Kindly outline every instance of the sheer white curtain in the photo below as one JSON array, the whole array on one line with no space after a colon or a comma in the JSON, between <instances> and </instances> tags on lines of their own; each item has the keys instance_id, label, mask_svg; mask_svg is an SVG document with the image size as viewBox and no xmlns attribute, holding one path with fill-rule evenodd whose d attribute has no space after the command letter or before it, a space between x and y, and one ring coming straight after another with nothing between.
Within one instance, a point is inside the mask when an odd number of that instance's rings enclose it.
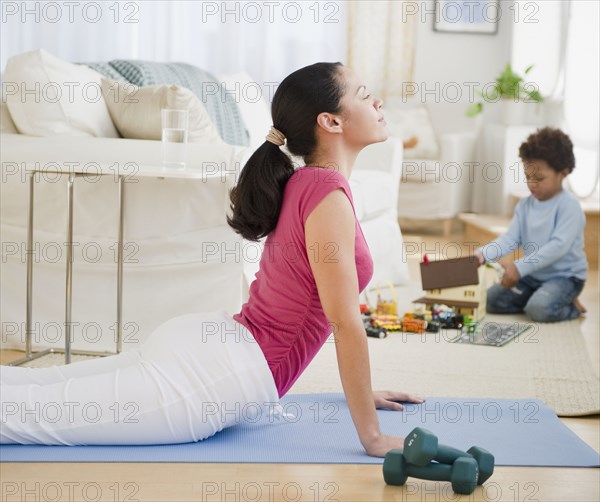
<instances>
[{"instance_id":1,"label":"sheer white curtain","mask_svg":"<svg viewBox=\"0 0 600 502\"><path fill-rule=\"evenodd\" d=\"M600 90L599 67L600 56L599 47L599 3L595 1L578 0L570 2L570 11L566 51L564 107L565 127L574 142L577 167L568 179L573 190L582 197L598 191L598 174L600 158Z\"/></svg>"},{"instance_id":2,"label":"sheer white curtain","mask_svg":"<svg viewBox=\"0 0 600 502\"><path fill-rule=\"evenodd\" d=\"M510 16L512 23L512 36L511 63L514 70L529 82L534 82L542 96L548 96L556 90L557 84L557 77L561 71L561 46L564 42L562 38L561 25L564 12L563 0L533 4L533 2L506 2L501 13L505 16ZM531 65L535 65L528 75L524 75L524 70Z\"/></svg>"},{"instance_id":3,"label":"sheer white curtain","mask_svg":"<svg viewBox=\"0 0 600 502\"><path fill-rule=\"evenodd\" d=\"M538 83L540 92L546 98L547 122L561 128L571 137L575 147L576 169L567 179L567 185L582 198L598 192L599 142L599 97L600 93L599 70L599 2L595 0L562 0L549 2L521 2L520 9L530 17L528 22L514 23L513 31L512 64L519 73L530 64L536 65L526 79Z\"/></svg>"},{"instance_id":4,"label":"sheer white curtain","mask_svg":"<svg viewBox=\"0 0 600 502\"><path fill-rule=\"evenodd\" d=\"M187 62L216 74L246 71L258 82L278 82L293 70L318 61L340 61L346 63L346 2L325 0L297 1L207 1L203 0L173 1L12 1L2 0L1 66L4 71L8 58L22 52L43 48L61 58L72 62L95 62L121 58Z\"/></svg>"},{"instance_id":5,"label":"sheer white curtain","mask_svg":"<svg viewBox=\"0 0 600 502\"><path fill-rule=\"evenodd\" d=\"M348 3L348 65L357 71L368 87L370 92L386 100L390 97L402 97L402 83L413 80L414 59L417 24L417 15L406 15L407 2L398 0L353 0Z\"/></svg>"}]
</instances>

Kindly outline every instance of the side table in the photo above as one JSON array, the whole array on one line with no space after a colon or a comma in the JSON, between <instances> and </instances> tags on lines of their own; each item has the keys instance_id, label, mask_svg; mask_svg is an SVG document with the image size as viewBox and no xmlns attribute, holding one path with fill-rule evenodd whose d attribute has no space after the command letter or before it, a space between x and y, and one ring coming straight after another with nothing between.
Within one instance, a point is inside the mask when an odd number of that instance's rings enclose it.
<instances>
[{"instance_id":1,"label":"side table","mask_svg":"<svg viewBox=\"0 0 600 502\"><path fill-rule=\"evenodd\" d=\"M51 163L49 167L36 162L26 162L25 167L28 177L29 198L27 232L26 265L27 274L25 342L26 353L24 357L11 362L9 366L17 366L52 353L65 353L65 364L71 363L71 355L106 356L118 354L122 349L122 317L124 210L127 178L147 177L166 178L174 178L206 181L210 178L215 179L219 178L229 186L233 186L234 180L233 172L208 170L200 163L196 164L188 162L185 168L175 168L149 163L137 164L133 162L128 163L133 172L129 173L120 173L115 170L115 163L103 162L93 164L99 169L92 176L115 176L118 184L118 242L117 246L116 343L115 352L74 350L71 348L72 328L72 314L73 242L73 206L75 178L90 175L85 164L75 163ZM63 174L68 175L67 188L66 263L65 324L65 349L52 348L35 352L32 346L33 326L33 308L32 303L33 281L33 261L32 256L34 252L33 234L34 194L35 176L43 173Z\"/></svg>"}]
</instances>

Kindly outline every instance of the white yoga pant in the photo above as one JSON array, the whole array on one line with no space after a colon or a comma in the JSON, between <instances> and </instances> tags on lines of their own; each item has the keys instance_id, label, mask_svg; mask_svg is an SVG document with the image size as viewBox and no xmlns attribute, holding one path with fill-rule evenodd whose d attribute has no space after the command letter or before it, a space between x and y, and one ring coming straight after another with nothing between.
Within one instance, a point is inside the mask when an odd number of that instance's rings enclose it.
<instances>
[{"instance_id":1,"label":"white yoga pant","mask_svg":"<svg viewBox=\"0 0 600 502\"><path fill-rule=\"evenodd\" d=\"M263 352L249 331L224 311L183 315L164 322L137 349L110 356L46 368L35 368L0 366L0 403L1 407L0 444L95 445L129 445L186 443L202 440L225 428L245 420L255 420L261 412L273 414L279 403L277 390Z\"/></svg>"}]
</instances>

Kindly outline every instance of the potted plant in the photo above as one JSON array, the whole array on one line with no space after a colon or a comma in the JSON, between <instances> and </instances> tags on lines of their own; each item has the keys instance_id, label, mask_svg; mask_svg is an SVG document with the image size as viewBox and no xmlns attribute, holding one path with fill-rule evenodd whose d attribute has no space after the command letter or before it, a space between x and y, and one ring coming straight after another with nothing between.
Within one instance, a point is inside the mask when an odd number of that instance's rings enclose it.
<instances>
[{"instance_id":1,"label":"potted plant","mask_svg":"<svg viewBox=\"0 0 600 502\"><path fill-rule=\"evenodd\" d=\"M495 84L489 88L485 88L483 92L477 91L484 101L493 102L500 100L502 101L503 120L506 125L517 125L526 122L525 115L525 104L543 102L543 98L535 84L531 83L525 83L523 78L514 72L510 64L507 64L505 68L495 80ZM471 105L467 108L466 115L473 117L480 113L483 109L483 104L481 101ZM531 65L524 70L526 76L534 66Z\"/></svg>"}]
</instances>

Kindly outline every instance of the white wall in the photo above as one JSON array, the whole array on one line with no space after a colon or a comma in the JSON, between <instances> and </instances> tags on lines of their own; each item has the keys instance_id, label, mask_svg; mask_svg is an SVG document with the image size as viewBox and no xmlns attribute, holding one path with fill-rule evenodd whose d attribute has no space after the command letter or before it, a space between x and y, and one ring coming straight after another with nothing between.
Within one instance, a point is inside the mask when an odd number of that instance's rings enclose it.
<instances>
[{"instance_id":1,"label":"white wall","mask_svg":"<svg viewBox=\"0 0 600 502\"><path fill-rule=\"evenodd\" d=\"M478 88L493 81L499 73L510 60L513 22L507 8L502 8L496 34L487 34L438 32L433 30L434 14L434 0L422 1L417 33L414 75L415 82L423 89L421 96L428 103L432 100L450 104L458 97L457 107L466 108L470 99L469 83L476 83ZM485 116L495 117L496 109L493 105L484 107ZM424 90L436 89L437 85L440 91L434 95L425 95ZM459 88L460 95L456 94Z\"/></svg>"},{"instance_id":2,"label":"white wall","mask_svg":"<svg viewBox=\"0 0 600 502\"><path fill-rule=\"evenodd\" d=\"M507 12L502 11L496 34L470 34L438 32L433 30L433 14L424 15L420 17L417 33L415 64L415 81L425 83L430 87L436 82L443 84L449 82L486 82L493 81L496 75L510 59L511 49L512 23ZM434 0L430 0L425 3L429 12L434 10Z\"/></svg>"}]
</instances>

